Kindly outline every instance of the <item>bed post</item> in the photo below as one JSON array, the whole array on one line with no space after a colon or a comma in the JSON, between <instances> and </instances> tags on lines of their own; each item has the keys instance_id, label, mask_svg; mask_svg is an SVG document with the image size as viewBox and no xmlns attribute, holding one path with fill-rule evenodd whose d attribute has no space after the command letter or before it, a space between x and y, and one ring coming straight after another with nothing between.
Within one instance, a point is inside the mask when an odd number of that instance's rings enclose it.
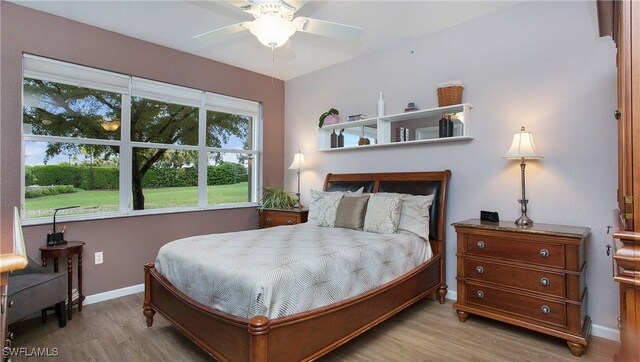
<instances>
[{"instance_id":1,"label":"bed post","mask_svg":"<svg viewBox=\"0 0 640 362\"><path fill-rule=\"evenodd\" d=\"M443 283L438 289L437 292L437 297L440 304L444 304L445 302L445 297L447 293L448 289L448 287L447 285Z\"/></svg>"},{"instance_id":2,"label":"bed post","mask_svg":"<svg viewBox=\"0 0 640 362\"><path fill-rule=\"evenodd\" d=\"M440 194L440 198L439 202L441 206L441 212L439 215L438 225L439 233L440 271L440 282L441 284L437 291L438 300L440 304L445 304L445 299L448 289L446 282L446 229L448 226L445 221L446 217L447 192L448 184L451 174L451 170L445 170L442 174L441 179Z\"/></svg>"},{"instance_id":3,"label":"bed post","mask_svg":"<svg viewBox=\"0 0 640 362\"><path fill-rule=\"evenodd\" d=\"M268 348L267 340L270 327L268 318L264 316L255 316L250 319L248 328L250 335L250 362L260 362L267 361L267 346Z\"/></svg>"},{"instance_id":4,"label":"bed post","mask_svg":"<svg viewBox=\"0 0 640 362\"><path fill-rule=\"evenodd\" d=\"M156 312L152 309L151 304L151 278L150 271L155 265L153 262L144 264L145 278L145 299L143 305L143 313L146 318L147 327L151 327L153 323L153 318Z\"/></svg>"}]
</instances>

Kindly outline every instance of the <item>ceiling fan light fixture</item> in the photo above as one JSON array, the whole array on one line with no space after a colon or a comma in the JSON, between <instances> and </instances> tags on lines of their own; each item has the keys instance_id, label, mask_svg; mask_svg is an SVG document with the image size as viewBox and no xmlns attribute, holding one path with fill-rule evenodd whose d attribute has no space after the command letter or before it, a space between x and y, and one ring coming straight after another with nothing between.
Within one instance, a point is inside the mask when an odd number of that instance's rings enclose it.
<instances>
[{"instance_id":1,"label":"ceiling fan light fixture","mask_svg":"<svg viewBox=\"0 0 640 362\"><path fill-rule=\"evenodd\" d=\"M115 131L119 128L121 124L119 120L115 119L111 120L101 120L100 124L104 130L109 131Z\"/></svg>"},{"instance_id":2,"label":"ceiling fan light fixture","mask_svg":"<svg viewBox=\"0 0 640 362\"><path fill-rule=\"evenodd\" d=\"M269 15L260 17L248 24L248 28L253 35L257 37L260 42L265 46L275 48L284 45L288 40L296 31L295 25L290 21L278 16Z\"/></svg>"}]
</instances>

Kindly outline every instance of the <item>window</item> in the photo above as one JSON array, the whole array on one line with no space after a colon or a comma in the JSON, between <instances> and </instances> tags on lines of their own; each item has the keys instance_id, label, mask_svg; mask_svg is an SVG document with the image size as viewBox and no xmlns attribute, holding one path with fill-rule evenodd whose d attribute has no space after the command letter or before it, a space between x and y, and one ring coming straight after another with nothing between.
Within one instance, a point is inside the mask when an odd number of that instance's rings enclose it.
<instances>
[{"instance_id":1,"label":"window","mask_svg":"<svg viewBox=\"0 0 640 362\"><path fill-rule=\"evenodd\" d=\"M260 132L259 103L252 102L193 89L103 71L33 56L25 55L23 85L24 185L23 214L26 219L49 218L56 207L79 206L65 211L84 219L91 215L130 214L253 205L257 202L259 188Z\"/></svg>"}]
</instances>

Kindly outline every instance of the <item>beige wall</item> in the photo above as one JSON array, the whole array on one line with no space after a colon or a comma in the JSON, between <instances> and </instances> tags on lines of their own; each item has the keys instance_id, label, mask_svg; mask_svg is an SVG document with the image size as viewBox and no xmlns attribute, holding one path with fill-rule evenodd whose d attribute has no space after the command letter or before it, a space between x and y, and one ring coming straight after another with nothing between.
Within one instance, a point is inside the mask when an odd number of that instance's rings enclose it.
<instances>
[{"instance_id":1,"label":"beige wall","mask_svg":"<svg viewBox=\"0 0 640 362\"><path fill-rule=\"evenodd\" d=\"M12 244L9 236L13 206L18 206L20 201L21 130L21 65L23 52L79 64L261 102L263 106L264 132L264 184L283 184L284 98L284 83L266 76L199 57L2 1L1 5L0 104L0 215L2 223L2 253ZM89 295L141 283L143 279L143 264L154 259L160 246L173 239L193 235L255 228L257 221L255 208L236 209L134 217L67 223L67 240L85 240L84 281L85 294ZM40 260L38 248L43 244L48 225L25 227L25 237L29 256L35 260ZM93 265L93 254L97 251L104 251L104 264Z\"/></svg>"},{"instance_id":2,"label":"beige wall","mask_svg":"<svg viewBox=\"0 0 640 362\"><path fill-rule=\"evenodd\" d=\"M480 210L499 211L501 220L513 220L519 216L520 170L518 162L503 159L514 134L523 126L533 133L536 144L544 159L527 163L526 186L530 217L537 223L589 226L592 234L586 243L588 298L588 312L595 324L594 334L615 338L617 334L618 288L611 275L611 259L603 251L612 238L607 233L607 225L612 225L612 211L616 206L617 170L616 124L612 117L616 104L616 49L610 38L599 38L595 2L579 1L562 2L524 1L504 9L427 36L396 43L391 47L290 80L286 81L286 163L299 148L304 152L308 170L302 173L302 203L309 202L309 188L320 189L326 172L371 172L452 170L446 219L450 223L479 216ZM404 112L407 102L415 102L422 110L437 106L436 88L439 83L460 78L464 83L463 101L473 105L470 115L472 141L406 145L347 151L317 152L317 116L330 107L336 107L342 115L362 113L375 116L379 91L384 93L386 115ZM447 227L447 280L450 292L456 290L456 236L453 226ZM285 173L287 188L293 189L297 181L294 173Z\"/></svg>"}]
</instances>

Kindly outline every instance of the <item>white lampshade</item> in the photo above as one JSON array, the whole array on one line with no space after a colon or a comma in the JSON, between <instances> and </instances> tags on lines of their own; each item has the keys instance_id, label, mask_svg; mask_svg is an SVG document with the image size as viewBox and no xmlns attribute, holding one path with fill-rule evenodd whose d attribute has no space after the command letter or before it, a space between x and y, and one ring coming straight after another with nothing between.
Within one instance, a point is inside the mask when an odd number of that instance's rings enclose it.
<instances>
[{"instance_id":1,"label":"white lampshade","mask_svg":"<svg viewBox=\"0 0 640 362\"><path fill-rule=\"evenodd\" d=\"M293 170L297 170L302 169L305 167L305 162L304 155L298 151L295 155L292 163L289 168L289 169Z\"/></svg>"},{"instance_id":2,"label":"white lampshade","mask_svg":"<svg viewBox=\"0 0 640 362\"><path fill-rule=\"evenodd\" d=\"M508 159L539 159L543 158L538 152L535 146L531 132L527 132L523 126L520 132L515 133L513 139L512 144L510 148L503 158Z\"/></svg>"},{"instance_id":3,"label":"white lampshade","mask_svg":"<svg viewBox=\"0 0 640 362\"><path fill-rule=\"evenodd\" d=\"M271 15L264 15L246 25L251 33L258 38L261 43L268 47L279 47L285 44L288 40L296 31L295 25L291 22L279 16Z\"/></svg>"}]
</instances>

